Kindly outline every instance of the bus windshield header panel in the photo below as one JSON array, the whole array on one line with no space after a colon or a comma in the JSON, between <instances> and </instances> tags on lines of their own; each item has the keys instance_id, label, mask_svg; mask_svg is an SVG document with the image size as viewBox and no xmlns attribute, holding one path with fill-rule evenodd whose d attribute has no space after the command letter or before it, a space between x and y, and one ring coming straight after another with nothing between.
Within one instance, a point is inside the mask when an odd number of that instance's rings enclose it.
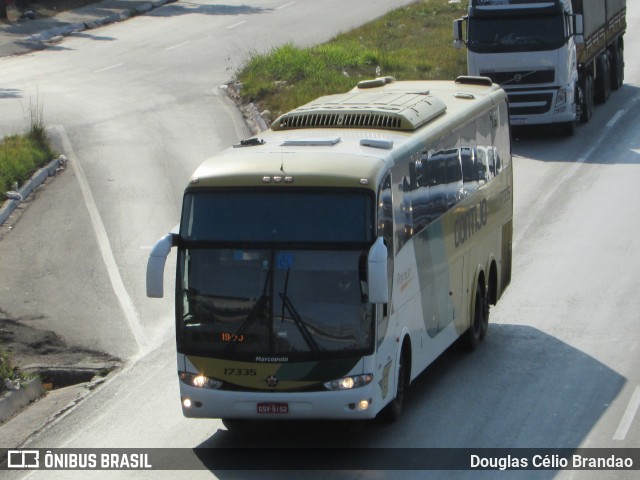
<instances>
[{"instance_id":1,"label":"bus windshield header panel","mask_svg":"<svg viewBox=\"0 0 640 480\"><path fill-rule=\"evenodd\" d=\"M366 191L292 190L273 189L269 191L236 190L208 191L190 191L185 196L180 233L182 241L195 242L270 244L370 244L373 240L373 195Z\"/></svg>"}]
</instances>

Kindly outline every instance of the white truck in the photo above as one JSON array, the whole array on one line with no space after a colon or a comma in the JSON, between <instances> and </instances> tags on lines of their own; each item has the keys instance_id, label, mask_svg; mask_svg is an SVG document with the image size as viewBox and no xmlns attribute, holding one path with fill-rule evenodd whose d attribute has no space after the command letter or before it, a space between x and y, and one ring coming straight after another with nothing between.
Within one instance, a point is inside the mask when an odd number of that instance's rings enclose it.
<instances>
[{"instance_id":1,"label":"white truck","mask_svg":"<svg viewBox=\"0 0 640 480\"><path fill-rule=\"evenodd\" d=\"M594 103L606 102L612 90L616 90L622 85L624 77L624 35L626 28L626 0L470 0L468 15L454 21L454 47L460 48L465 44L467 48L468 75L488 77L507 91L510 104L511 125L529 125L556 124L568 135L573 135L577 121L588 122L592 115Z\"/></svg>"}]
</instances>

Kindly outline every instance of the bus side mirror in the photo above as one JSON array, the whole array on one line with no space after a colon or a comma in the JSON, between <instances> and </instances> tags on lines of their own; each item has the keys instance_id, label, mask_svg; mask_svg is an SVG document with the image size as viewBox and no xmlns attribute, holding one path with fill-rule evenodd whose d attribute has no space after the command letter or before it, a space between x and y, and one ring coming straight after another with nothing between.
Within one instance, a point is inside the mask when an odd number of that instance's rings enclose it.
<instances>
[{"instance_id":1,"label":"bus side mirror","mask_svg":"<svg viewBox=\"0 0 640 480\"><path fill-rule=\"evenodd\" d=\"M453 44L454 48L459 49L462 47L463 41L463 33L462 27L463 19L458 19L453 21Z\"/></svg>"},{"instance_id":2,"label":"bus side mirror","mask_svg":"<svg viewBox=\"0 0 640 480\"><path fill-rule=\"evenodd\" d=\"M387 259L387 248L382 237L378 237L370 249L368 257L368 294L369 302L375 304L383 304L388 303L389 299L388 284Z\"/></svg>"},{"instance_id":3,"label":"bus side mirror","mask_svg":"<svg viewBox=\"0 0 640 480\"><path fill-rule=\"evenodd\" d=\"M167 234L157 241L150 254L148 261L146 275L146 286L147 296L151 298L163 298L163 287L164 271L166 260L174 244L175 235L171 234Z\"/></svg>"}]
</instances>

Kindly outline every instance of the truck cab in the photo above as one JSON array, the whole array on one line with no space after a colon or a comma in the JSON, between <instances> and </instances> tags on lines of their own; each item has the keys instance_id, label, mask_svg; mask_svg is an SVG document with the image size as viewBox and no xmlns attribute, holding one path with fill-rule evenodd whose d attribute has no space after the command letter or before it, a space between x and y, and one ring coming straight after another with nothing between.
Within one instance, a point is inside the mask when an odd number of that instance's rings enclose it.
<instances>
[{"instance_id":1,"label":"truck cab","mask_svg":"<svg viewBox=\"0 0 640 480\"><path fill-rule=\"evenodd\" d=\"M579 114L577 106L579 93L578 84L579 77L575 44L582 42L582 16L574 15L570 0L543 1L539 0L471 0L468 15L454 22L454 46L461 48L463 41L467 47L468 74L488 77L506 91L509 97L511 125L558 124L572 133ZM463 24L466 23L466 39L463 34Z\"/></svg>"}]
</instances>

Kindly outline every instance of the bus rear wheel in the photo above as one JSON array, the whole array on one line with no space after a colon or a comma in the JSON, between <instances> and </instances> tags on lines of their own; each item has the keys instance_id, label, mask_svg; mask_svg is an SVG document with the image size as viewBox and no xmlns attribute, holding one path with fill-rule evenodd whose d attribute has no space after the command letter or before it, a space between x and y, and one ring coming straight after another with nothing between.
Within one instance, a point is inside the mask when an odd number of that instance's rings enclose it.
<instances>
[{"instance_id":1,"label":"bus rear wheel","mask_svg":"<svg viewBox=\"0 0 640 480\"><path fill-rule=\"evenodd\" d=\"M489 312L489 305L488 300L482 290L482 289L479 283L476 288L474 312L474 318L472 324L463 336L463 345L468 350L474 350L478 347L479 343L485 336L488 330Z\"/></svg>"}]
</instances>

